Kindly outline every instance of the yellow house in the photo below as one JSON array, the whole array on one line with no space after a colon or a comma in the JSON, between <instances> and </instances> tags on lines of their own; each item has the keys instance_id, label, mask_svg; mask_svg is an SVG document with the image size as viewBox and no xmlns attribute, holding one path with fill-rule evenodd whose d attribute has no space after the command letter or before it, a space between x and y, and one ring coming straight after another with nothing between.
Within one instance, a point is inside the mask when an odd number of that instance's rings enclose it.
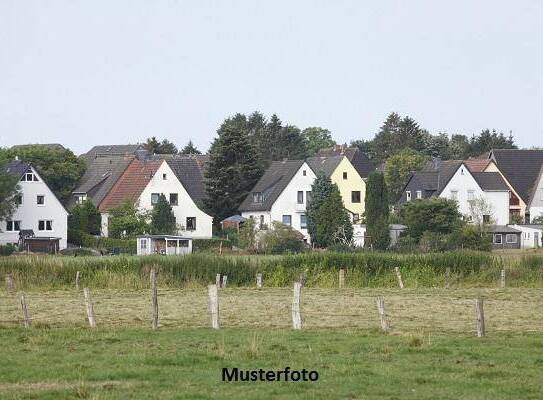
<instances>
[{"instance_id":1,"label":"yellow house","mask_svg":"<svg viewBox=\"0 0 543 400\"><path fill-rule=\"evenodd\" d=\"M327 157L313 157L308 159L307 162L316 175L321 171L335 183L338 187L343 200L344 206L350 213L354 223L358 222L365 209L365 198L366 184L355 168L346 156L331 156Z\"/></svg>"}]
</instances>

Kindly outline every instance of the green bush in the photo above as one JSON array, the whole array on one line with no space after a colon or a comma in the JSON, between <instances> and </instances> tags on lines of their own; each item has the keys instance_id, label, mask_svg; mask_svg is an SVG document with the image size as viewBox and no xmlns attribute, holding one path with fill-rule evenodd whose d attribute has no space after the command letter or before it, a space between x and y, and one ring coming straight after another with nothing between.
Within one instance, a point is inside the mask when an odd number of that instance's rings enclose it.
<instances>
[{"instance_id":1,"label":"green bush","mask_svg":"<svg viewBox=\"0 0 543 400\"><path fill-rule=\"evenodd\" d=\"M11 244L8 244L4 245L0 245L0 256L8 256L14 253L17 249L17 247Z\"/></svg>"},{"instance_id":2,"label":"green bush","mask_svg":"<svg viewBox=\"0 0 543 400\"><path fill-rule=\"evenodd\" d=\"M271 229L264 231L260 238L259 246L265 253L270 254L297 253L302 251L305 245L304 246L303 238L300 233L291 228L291 227L276 221L273 221Z\"/></svg>"},{"instance_id":3,"label":"green bush","mask_svg":"<svg viewBox=\"0 0 543 400\"><path fill-rule=\"evenodd\" d=\"M136 254L137 250L137 246L136 239L119 239L104 237L94 236L83 233L81 233L81 242L80 244L84 247L100 250L103 252L112 252L117 250L121 253L130 254Z\"/></svg>"},{"instance_id":4,"label":"green bush","mask_svg":"<svg viewBox=\"0 0 543 400\"><path fill-rule=\"evenodd\" d=\"M221 238L213 238L211 239L193 239L193 251L198 252L216 250L218 250L222 242L222 249L232 249L232 244L230 240Z\"/></svg>"}]
</instances>

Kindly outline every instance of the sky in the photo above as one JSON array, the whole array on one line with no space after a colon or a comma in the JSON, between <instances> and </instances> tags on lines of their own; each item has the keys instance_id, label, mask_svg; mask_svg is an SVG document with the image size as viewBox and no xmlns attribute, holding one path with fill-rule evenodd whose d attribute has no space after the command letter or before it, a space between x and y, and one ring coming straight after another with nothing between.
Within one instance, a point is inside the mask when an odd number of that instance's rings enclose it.
<instances>
[{"instance_id":1,"label":"sky","mask_svg":"<svg viewBox=\"0 0 543 400\"><path fill-rule=\"evenodd\" d=\"M0 147L26 143L60 143L80 154L99 144L142 143L149 135L168 139L181 147L191 139L202 151L207 149L223 119L238 112L249 113L258 110L268 116L276 112L284 122L300 127L319 126L329 129L338 143L372 138L390 111L408 115L431 132L461 133L470 135L486 128L512 133L521 147L543 146L543 1L388 1L302 1L215 1L29 0L0 0Z\"/></svg>"}]
</instances>

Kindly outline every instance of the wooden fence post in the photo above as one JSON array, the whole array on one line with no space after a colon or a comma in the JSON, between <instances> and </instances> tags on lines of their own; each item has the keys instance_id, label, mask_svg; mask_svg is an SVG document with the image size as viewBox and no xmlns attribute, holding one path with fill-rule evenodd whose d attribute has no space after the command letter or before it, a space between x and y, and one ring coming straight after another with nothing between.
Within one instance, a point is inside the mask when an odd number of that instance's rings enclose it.
<instances>
[{"instance_id":1,"label":"wooden fence post","mask_svg":"<svg viewBox=\"0 0 543 400\"><path fill-rule=\"evenodd\" d=\"M227 282L227 275L223 275L222 278L221 284L221 288L226 288Z\"/></svg>"},{"instance_id":2,"label":"wooden fence post","mask_svg":"<svg viewBox=\"0 0 543 400\"><path fill-rule=\"evenodd\" d=\"M445 288L449 288L450 286L450 279L451 271L450 267L447 267L445 273Z\"/></svg>"},{"instance_id":3,"label":"wooden fence post","mask_svg":"<svg viewBox=\"0 0 543 400\"><path fill-rule=\"evenodd\" d=\"M404 289L404 284L399 267L395 267L395 271L398 281L399 287L402 289Z\"/></svg>"},{"instance_id":4,"label":"wooden fence post","mask_svg":"<svg viewBox=\"0 0 543 400\"><path fill-rule=\"evenodd\" d=\"M76 274L75 282L76 290L79 290L80 278L80 271L77 271Z\"/></svg>"},{"instance_id":5,"label":"wooden fence post","mask_svg":"<svg viewBox=\"0 0 543 400\"><path fill-rule=\"evenodd\" d=\"M30 317L29 319L28 311L27 307L24 293L23 292L20 299L22 312L23 316L23 320L24 326L25 328L29 328L31 324Z\"/></svg>"},{"instance_id":6,"label":"wooden fence post","mask_svg":"<svg viewBox=\"0 0 543 400\"><path fill-rule=\"evenodd\" d=\"M158 307L157 290L156 273L156 269L152 268L150 272L150 281L151 295L152 317L152 329L158 329L158 316L159 312Z\"/></svg>"},{"instance_id":7,"label":"wooden fence post","mask_svg":"<svg viewBox=\"0 0 543 400\"><path fill-rule=\"evenodd\" d=\"M221 285L221 274L216 274L216 281L215 285L219 288Z\"/></svg>"},{"instance_id":8,"label":"wooden fence post","mask_svg":"<svg viewBox=\"0 0 543 400\"><path fill-rule=\"evenodd\" d=\"M484 317L483 300L482 298L478 298L475 303L476 307L476 321L477 337L484 337L485 335L485 321Z\"/></svg>"},{"instance_id":9,"label":"wooden fence post","mask_svg":"<svg viewBox=\"0 0 543 400\"><path fill-rule=\"evenodd\" d=\"M305 286L306 276L305 272L302 272L300 275L299 280L300 285L301 283L301 287L304 287Z\"/></svg>"},{"instance_id":10,"label":"wooden fence post","mask_svg":"<svg viewBox=\"0 0 543 400\"><path fill-rule=\"evenodd\" d=\"M382 330L386 333L389 329L389 325L386 316L385 308L384 299L381 295L377 297L377 302L378 310L380 318L380 322Z\"/></svg>"},{"instance_id":11,"label":"wooden fence post","mask_svg":"<svg viewBox=\"0 0 543 400\"><path fill-rule=\"evenodd\" d=\"M218 289L218 285L208 285L208 303L211 316L211 323L213 329L219 329L219 308Z\"/></svg>"},{"instance_id":12,"label":"wooden fence post","mask_svg":"<svg viewBox=\"0 0 543 400\"><path fill-rule=\"evenodd\" d=\"M502 269L501 272L501 288L505 288L506 286L506 276L505 269Z\"/></svg>"},{"instance_id":13,"label":"wooden fence post","mask_svg":"<svg viewBox=\"0 0 543 400\"><path fill-rule=\"evenodd\" d=\"M262 288L262 273L257 273L256 278L256 285L258 289Z\"/></svg>"},{"instance_id":14,"label":"wooden fence post","mask_svg":"<svg viewBox=\"0 0 543 400\"><path fill-rule=\"evenodd\" d=\"M342 267L339 271L339 288L344 288L345 282L345 269L343 268Z\"/></svg>"},{"instance_id":15,"label":"wooden fence post","mask_svg":"<svg viewBox=\"0 0 543 400\"><path fill-rule=\"evenodd\" d=\"M96 323L94 313L93 304L91 295L90 290L89 288L84 288L84 295L86 306L87 315L90 327L92 328L96 328Z\"/></svg>"},{"instance_id":16,"label":"wooden fence post","mask_svg":"<svg viewBox=\"0 0 543 400\"><path fill-rule=\"evenodd\" d=\"M14 291L14 286L13 277L11 273L7 273L5 277L6 285L6 289L8 293L10 293Z\"/></svg>"},{"instance_id":17,"label":"wooden fence post","mask_svg":"<svg viewBox=\"0 0 543 400\"><path fill-rule=\"evenodd\" d=\"M292 317L293 329L298 330L302 328L302 322L300 309L301 295L302 284L299 282L295 282L294 285L293 299L292 310Z\"/></svg>"}]
</instances>

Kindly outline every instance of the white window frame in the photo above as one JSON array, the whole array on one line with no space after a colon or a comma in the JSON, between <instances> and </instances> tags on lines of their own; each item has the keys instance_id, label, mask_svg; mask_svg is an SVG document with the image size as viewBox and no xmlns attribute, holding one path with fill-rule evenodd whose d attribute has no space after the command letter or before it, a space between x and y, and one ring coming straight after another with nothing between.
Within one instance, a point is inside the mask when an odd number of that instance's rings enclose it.
<instances>
[{"instance_id":1,"label":"white window frame","mask_svg":"<svg viewBox=\"0 0 543 400\"><path fill-rule=\"evenodd\" d=\"M516 234L506 234L506 243L509 244L516 244L518 243L518 239ZM515 240L510 240L510 238L514 239Z\"/></svg>"},{"instance_id":2,"label":"white window frame","mask_svg":"<svg viewBox=\"0 0 543 400\"><path fill-rule=\"evenodd\" d=\"M306 229L307 227L307 216L304 214L300 214L300 228L302 229ZM305 219L305 222L303 222L303 219Z\"/></svg>"},{"instance_id":3,"label":"white window frame","mask_svg":"<svg viewBox=\"0 0 543 400\"><path fill-rule=\"evenodd\" d=\"M186 230L189 231L195 231L197 228L197 222L196 217L186 217ZM189 229L188 224L189 219L191 219L193 220L193 224L192 228Z\"/></svg>"},{"instance_id":4,"label":"white window frame","mask_svg":"<svg viewBox=\"0 0 543 400\"><path fill-rule=\"evenodd\" d=\"M45 195L43 194L37 194L36 197L36 205L41 207L45 206ZM39 197L43 197L43 203L40 204L38 201Z\"/></svg>"},{"instance_id":5,"label":"white window frame","mask_svg":"<svg viewBox=\"0 0 543 400\"><path fill-rule=\"evenodd\" d=\"M153 205L157 204L160 196L160 193L151 193L151 205ZM153 198L156 194L156 201L153 201Z\"/></svg>"},{"instance_id":6,"label":"white window frame","mask_svg":"<svg viewBox=\"0 0 543 400\"><path fill-rule=\"evenodd\" d=\"M147 239L140 239L140 248L143 249L147 249Z\"/></svg>"},{"instance_id":7,"label":"white window frame","mask_svg":"<svg viewBox=\"0 0 543 400\"><path fill-rule=\"evenodd\" d=\"M499 245L503 244L503 235L501 234L494 234L493 241L494 244L501 244ZM499 237L500 240L499 241L495 240Z\"/></svg>"},{"instance_id":8,"label":"white window frame","mask_svg":"<svg viewBox=\"0 0 543 400\"><path fill-rule=\"evenodd\" d=\"M22 221L20 220L7 220L6 223L6 231L9 232L19 232L21 228L20 227ZM18 223L19 227L19 229L15 229L15 224ZM12 227L10 230L8 224L11 223Z\"/></svg>"},{"instance_id":9,"label":"white window frame","mask_svg":"<svg viewBox=\"0 0 543 400\"><path fill-rule=\"evenodd\" d=\"M169 193L169 198L168 198L170 206L175 206L179 205L179 194L177 193ZM176 202L174 203L172 203L172 195L176 195Z\"/></svg>"},{"instance_id":10,"label":"white window frame","mask_svg":"<svg viewBox=\"0 0 543 400\"><path fill-rule=\"evenodd\" d=\"M292 226L292 215L282 215L282 223L285 225ZM288 223L285 222L286 217L288 218L290 222Z\"/></svg>"},{"instance_id":11,"label":"white window frame","mask_svg":"<svg viewBox=\"0 0 543 400\"><path fill-rule=\"evenodd\" d=\"M416 198L418 199L422 199L422 192L421 190L417 190L416 193Z\"/></svg>"},{"instance_id":12,"label":"white window frame","mask_svg":"<svg viewBox=\"0 0 543 400\"><path fill-rule=\"evenodd\" d=\"M51 232L54 230L53 225L53 220L39 220L38 223L38 231L43 232ZM43 222L44 224L44 229L40 229L40 222ZM50 224L51 229L47 229L48 221Z\"/></svg>"},{"instance_id":13,"label":"white window frame","mask_svg":"<svg viewBox=\"0 0 543 400\"><path fill-rule=\"evenodd\" d=\"M473 190L467 190L467 200L470 201L476 200L475 199L475 191Z\"/></svg>"},{"instance_id":14,"label":"white window frame","mask_svg":"<svg viewBox=\"0 0 543 400\"><path fill-rule=\"evenodd\" d=\"M297 204L304 204L304 191L297 191Z\"/></svg>"},{"instance_id":15,"label":"white window frame","mask_svg":"<svg viewBox=\"0 0 543 400\"><path fill-rule=\"evenodd\" d=\"M411 191L406 191L406 201L411 201Z\"/></svg>"}]
</instances>

